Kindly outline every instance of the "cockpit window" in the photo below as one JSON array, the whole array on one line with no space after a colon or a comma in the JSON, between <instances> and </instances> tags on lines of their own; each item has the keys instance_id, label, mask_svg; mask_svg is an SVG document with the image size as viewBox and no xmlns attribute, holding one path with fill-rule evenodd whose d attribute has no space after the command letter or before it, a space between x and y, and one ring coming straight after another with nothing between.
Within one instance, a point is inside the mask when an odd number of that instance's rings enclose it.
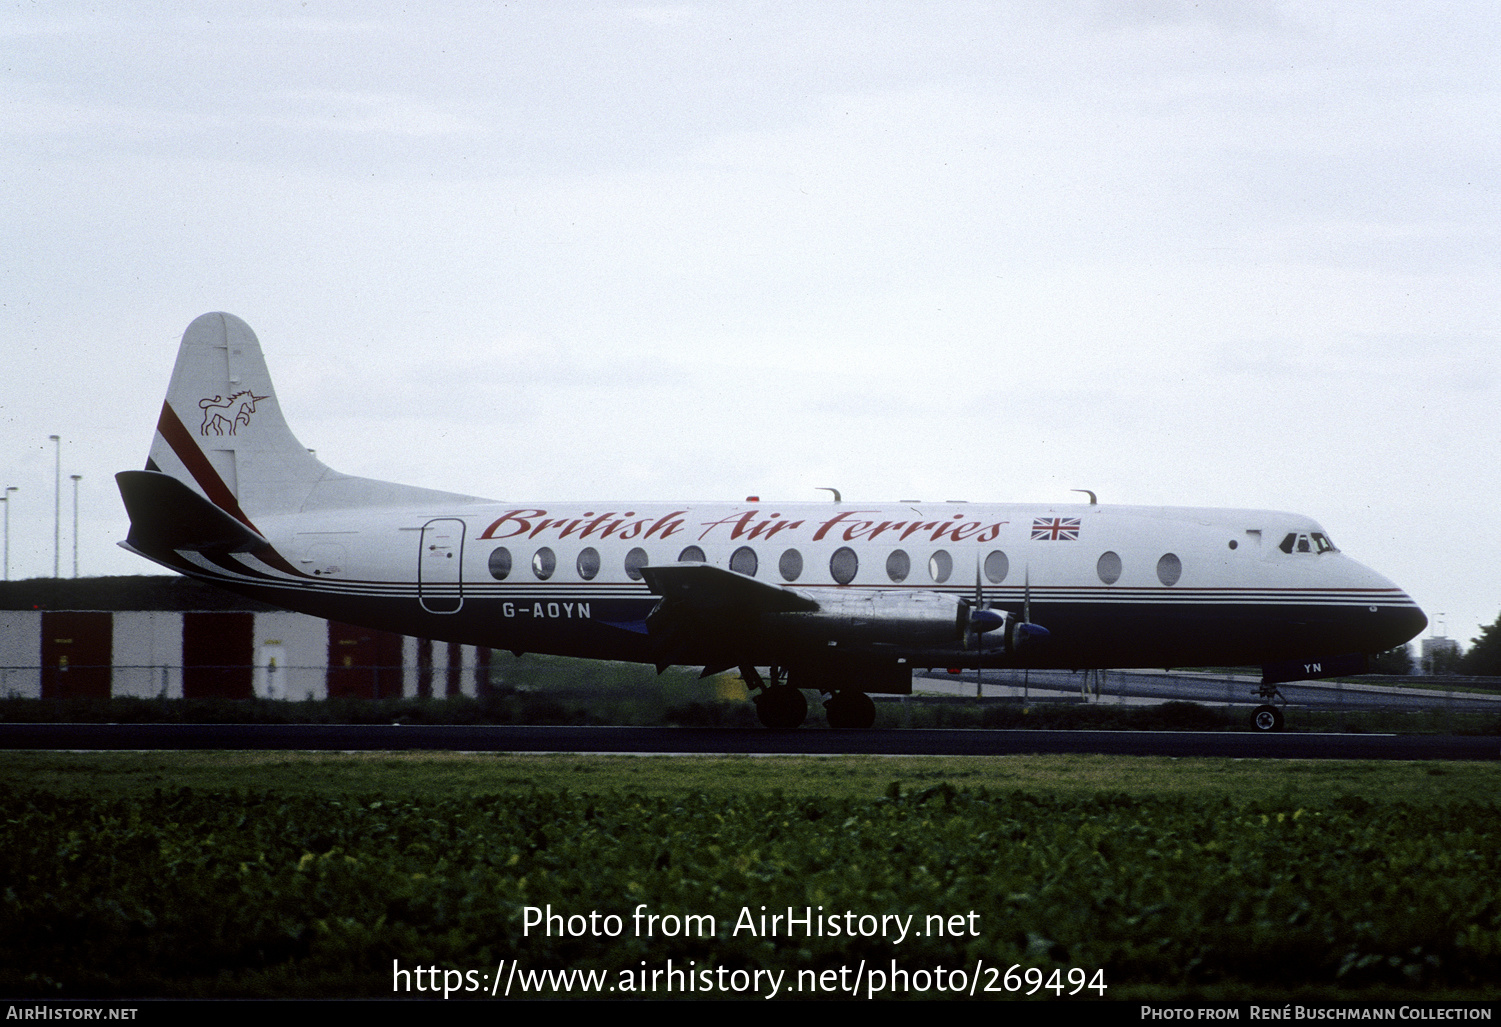
<instances>
[{"instance_id":1,"label":"cockpit window","mask_svg":"<svg viewBox=\"0 0 1501 1027\"><path fill-rule=\"evenodd\" d=\"M1278 547L1285 553L1315 553L1336 552L1337 548L1329 540L1327 536L1321 533L1302 533L1292 532L1287 534Z\"/></svg>"}]
</instances>

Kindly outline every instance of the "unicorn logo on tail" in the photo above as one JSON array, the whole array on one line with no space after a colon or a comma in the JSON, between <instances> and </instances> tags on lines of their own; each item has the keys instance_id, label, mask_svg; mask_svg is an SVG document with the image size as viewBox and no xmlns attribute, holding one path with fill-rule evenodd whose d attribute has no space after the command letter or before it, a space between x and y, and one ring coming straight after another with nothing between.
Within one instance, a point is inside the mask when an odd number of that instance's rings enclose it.
<instances>
[{"instance_id":1,"label":"unicorn logo on tail","mask_svg":"<svg viewBox=\"0 0 1501 1027\"><path fill-rule=\"evenodd\" d=\"M200 435L235 436L240 425L249 426L251 415L256 411L256 403L269 397L254 395L252 391L246 390L231 395L227 400L217 394L213 399L201 399L198 404L204 412L204 418L200 428Z\"/></svg>"}]
</instances>

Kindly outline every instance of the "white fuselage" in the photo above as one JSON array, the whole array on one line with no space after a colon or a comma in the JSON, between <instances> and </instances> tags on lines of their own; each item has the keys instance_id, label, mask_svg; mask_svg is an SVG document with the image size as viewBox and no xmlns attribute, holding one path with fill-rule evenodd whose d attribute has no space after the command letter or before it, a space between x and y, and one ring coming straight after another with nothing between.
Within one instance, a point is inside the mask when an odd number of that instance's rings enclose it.
<instances>
[{"instance_id":1,"label":"white fuselage","mask_svg":"<svg viewBox=\"0 0 1501 1027\"><path fill-rule=\"evenodd\" d=\"M1257 662L1395 644L1422 616L1409 597L1389 581L1327 545L1320 525L1306 517L1269 511L1088 505L909 503L765 504L498 503L458 501L442 506L334 511L263 518L256 524L291 567L284 570L242 555L251 573L235 575L238 588L275 589L288 606L301 594L321 608L326 597L387 608L405 631L514 649L608 658L647 658L640 647L646 616L659 601L642 580L641 567L699 561L819 598L856 590L950 594L1019 613L1025 608L1055 636L1029 665L1124 666ZM963 644L932 653L937 663L966 663ZM223 580L227 566L198 558L200 572Z\"/></svg>"}]
</instances>

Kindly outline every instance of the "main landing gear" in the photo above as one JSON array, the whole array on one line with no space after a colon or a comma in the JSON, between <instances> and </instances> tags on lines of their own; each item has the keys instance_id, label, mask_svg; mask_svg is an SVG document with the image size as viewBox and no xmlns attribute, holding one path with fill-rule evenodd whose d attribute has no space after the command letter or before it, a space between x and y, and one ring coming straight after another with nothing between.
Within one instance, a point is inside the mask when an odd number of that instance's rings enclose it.
<instances>
[{"instance_id":1,"label":"main landing gear","mask_svg":"<svg viewBox=\"0 0 1501 1027\"><path fill-rule=\"evenodd\" d=\"M807 715L808 705L802 691L785 682L782 668L770 667L770 684L752 667L740 667L742 678L755 693L753 699L760 722L771 730L792 730L802 725ZM875 704L865 692L836 689L824 703L829 726L838 729L867 729L873 726L875 718Z\"/></svg>"},{"instance_id":2,"label":"main landing gear","mask_svg":"<svg viewBox=\"0 0 1501 1027\"><path fill-rule=\"evenodd\" d=\"M774 730L792 730L802 725L807 715L807 702L801 691L783 682L781 668L770 667L771 684L767 683L753 666L741 666L740 671L747 686L754 690L753 701L757 709L758 718L764 727Z\"/></svg>"},{"instance_id":3,"label":"main landing gear","mask_svg":"<svg viewBox=\"0 0 1501 1027\"><path fill-rule=\"evenodd\" d=\"M875 718L875 705L867 693L855 691L835 691L824 704L829 727L839 729L868 729L873 726Z\"/></svg>"},{"instance_id":4,"label":"main landing gear","mask_svg":"<svg viewBox=\"0 0 1501 1027\"><path fill-rule=\"evenodd\" d=\"M783 684L768 686L753 699L757 708L758 718L764 726L773 730L790 730L801 726L807 715L807 702L801 691Z\"/></svg>"}]
</instances>

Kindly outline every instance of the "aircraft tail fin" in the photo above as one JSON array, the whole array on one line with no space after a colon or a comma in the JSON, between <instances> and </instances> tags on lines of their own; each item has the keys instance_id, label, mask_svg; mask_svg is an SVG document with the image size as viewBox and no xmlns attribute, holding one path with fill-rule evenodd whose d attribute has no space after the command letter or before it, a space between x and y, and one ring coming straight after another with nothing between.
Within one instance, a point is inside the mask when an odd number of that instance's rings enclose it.
<instances>
[{"instance_id":1,"label":"aircraft tail fin","mask_svg":"<svg viewBox=\"0 0 1501 1027\"><path fill-rule=\"evenodd\" d=\"M218 311L197 317L185 330L145 470L169 476L256 534L256 518L362 506L436 504L473 501L470 497L344 475L325 466L302 445L286 424L256 335L243 320ZM160 500L183 493L151 485L150 494ZM161 509L161 502L146 503L127 495L143 513ZM198 517L199 529L207 528L209 518ZM148 487L137 481L136 492Z\"/></svg>"},{"instance_id":2,"label":"aircraft tail fin","mask_svg":"<svg viewBox=\"0 0 1501 1027\"><path fill-rule=\"evenodd\" d=\"M196 318L185 331L145 469L170 475L240 521L250 525L249 514L291 513L302 508L317 484L333 472L319 461L294 437L281 412L257 338L245 321L227 313L209 313Z\"/></svg>"}]
</instances>

